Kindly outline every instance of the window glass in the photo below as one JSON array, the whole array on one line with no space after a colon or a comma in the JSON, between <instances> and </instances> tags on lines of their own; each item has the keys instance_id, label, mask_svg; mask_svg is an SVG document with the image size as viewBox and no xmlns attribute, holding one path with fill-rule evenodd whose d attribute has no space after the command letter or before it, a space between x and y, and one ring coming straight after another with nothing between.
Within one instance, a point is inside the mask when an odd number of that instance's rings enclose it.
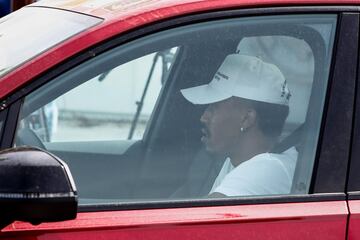
<instances>
[{"instance_id":1,"label":"window glass","mask_svg":"<svg viewBox=\"0 0 360 240\"><path fill-rule=\"evenodd\" d=\"M163 82L166 78L167 70L170 66L162 66L161 57L164 51L146 55L123 64L100 74L90 79L70 90L44 106L23 120L25 124L31 124L31 127L37 134L43 142L65 142L140 139L142 138L145 128L158 96ZM176 52L177 48L166 50L169 55L166 64L170 64Z\"/></svg>"},{"instance_id":2,"label":"window glass","mask_svg":"<svg viewBox=\"0 0 360 240\"><path fill-rule=\"evenodd\" d=\"M99 55L56 78L27 96L24 101L15 145L34 145L47 149L68 163L78 188L81 203L98 203L177 199L191 199L209 197L232 197L307 194L309 188L320 128L329 72L337 15L283 15L275 16L237 18L190 25L154 34L120 46Z\"/></svg>"}]
</instances>

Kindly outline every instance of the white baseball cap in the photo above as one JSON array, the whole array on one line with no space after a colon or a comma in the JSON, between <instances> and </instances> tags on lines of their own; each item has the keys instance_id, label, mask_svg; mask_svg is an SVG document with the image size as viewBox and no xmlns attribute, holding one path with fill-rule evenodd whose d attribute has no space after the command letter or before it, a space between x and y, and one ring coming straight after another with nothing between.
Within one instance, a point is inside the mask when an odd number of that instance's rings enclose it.
<instances>
[{"instance_id":1,"label":"white baseball cap","mask_svg":"<svg viewBox=\"0 0 360 240\"><path fill-rule=\"evenodd\" d=\"M234 96L246 99L288 106L290 97L291 95L284 77L280 70L275 65L267 63L256 57L252 56L237 54L232 54L227 56L210 83L181 90L181 92L187 100L194 104L208 104L218 102Z\"/></svg>"}]
</instances>

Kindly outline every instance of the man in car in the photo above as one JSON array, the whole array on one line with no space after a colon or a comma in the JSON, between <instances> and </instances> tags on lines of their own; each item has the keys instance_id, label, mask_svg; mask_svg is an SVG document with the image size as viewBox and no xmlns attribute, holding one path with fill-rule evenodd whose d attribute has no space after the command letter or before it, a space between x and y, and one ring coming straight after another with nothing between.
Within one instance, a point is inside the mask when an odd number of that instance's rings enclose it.
<instances>
[{"instance_id":1,"label":"man in car","mask_svg":"<svg viewBox=\"0 0 360 240\"><path fill-rule=\"evenodd\" d=\"M297 152L294 147L280 154L270 153L277 141L289 112L289 100L291 95L284 77L280 70L273 64L267 63L256 57L238 54L232 54L227 56L210 83L180 90L184 97L193 104L209 104L200 119L204 126L202 130L203 135L201 139L205 146L207 151L218 154L223 155L226 159L209 193L210 197L262 195L283 194L290 193L297 156Z\"/></svg>"}]
</instances>

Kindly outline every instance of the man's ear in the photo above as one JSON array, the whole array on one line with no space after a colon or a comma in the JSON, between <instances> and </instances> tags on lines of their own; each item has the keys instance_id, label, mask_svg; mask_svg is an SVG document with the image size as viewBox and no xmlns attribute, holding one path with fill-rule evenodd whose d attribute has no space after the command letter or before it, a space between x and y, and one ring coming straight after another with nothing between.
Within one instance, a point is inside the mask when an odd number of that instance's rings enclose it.
<instances>
[{"instance_id":1,"label":"man's ear","mask_svg":"<svg viewBox=\"0 0 360 240\"><path fill-rule=\"evenodd\" d=\"M255 126L256 124L257 116L257 112L252 108L248 108L245 114L242 124L242 129L243 127L245 131L246 130Z\"/></svg>"}]
</instances>

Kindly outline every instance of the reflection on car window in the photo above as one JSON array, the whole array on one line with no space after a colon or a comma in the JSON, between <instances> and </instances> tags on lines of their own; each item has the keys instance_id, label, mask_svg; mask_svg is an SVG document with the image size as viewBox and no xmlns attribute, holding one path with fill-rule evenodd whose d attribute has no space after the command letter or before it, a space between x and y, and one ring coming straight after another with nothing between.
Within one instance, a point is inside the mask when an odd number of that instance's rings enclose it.
<instances>
[{"instance_id":1,"label":"reflection on car window","mask_svg":"<svg viewBox=\"0 0 360 240\"><path fill-rule=\"evenodd\" d=\"M24 102L15 144L36 145L45 148L67 162L74 176L79 192L81 203L98 203L217 197L269 196L274 195L307 194L309 188L322 117L336 24L336 15L284 15L276 16L237 18L190 25L157 33L115 48L99 55L56 78L27 96Z\"/></svg>"},{"instance_id":2,"label":"reflection on car window","mask_svg":"<svg viewBox=\"0 0 360 240\"><path fill-rule=\"evenodd\" d=\"M121 65L100 74L62 95L31 114L23 120L23 124L35 132L43 142L58 142L91 141L129 139L141 139L161 88L162 84L165 80L169 68L168 64L172 62L176 52L176 48L172 48L167 50L147 55ZM170 56L164 56L165 51ZM136 71L139 67L143 71Z\"/></svg>"},{"instance_id":3,"label":"reflection on car window","mask_svg":"<svg viewBox=\"0 0 360 240\"><path fill-rule=\"evenodd\" d=\"M68 11L64 11L48 8L23 8L0 19L0 50L1 54L0 59L0 76L13 69L22 63L26 62L48 49L60 43L70 37L101 22L101 19L82 14L78 14ZM28 39L20 44L11 44L19 39ZM28 24L30 18L32 24ZM46 22L42 21L47 18Z\"/></svg>"}]
</instances>

